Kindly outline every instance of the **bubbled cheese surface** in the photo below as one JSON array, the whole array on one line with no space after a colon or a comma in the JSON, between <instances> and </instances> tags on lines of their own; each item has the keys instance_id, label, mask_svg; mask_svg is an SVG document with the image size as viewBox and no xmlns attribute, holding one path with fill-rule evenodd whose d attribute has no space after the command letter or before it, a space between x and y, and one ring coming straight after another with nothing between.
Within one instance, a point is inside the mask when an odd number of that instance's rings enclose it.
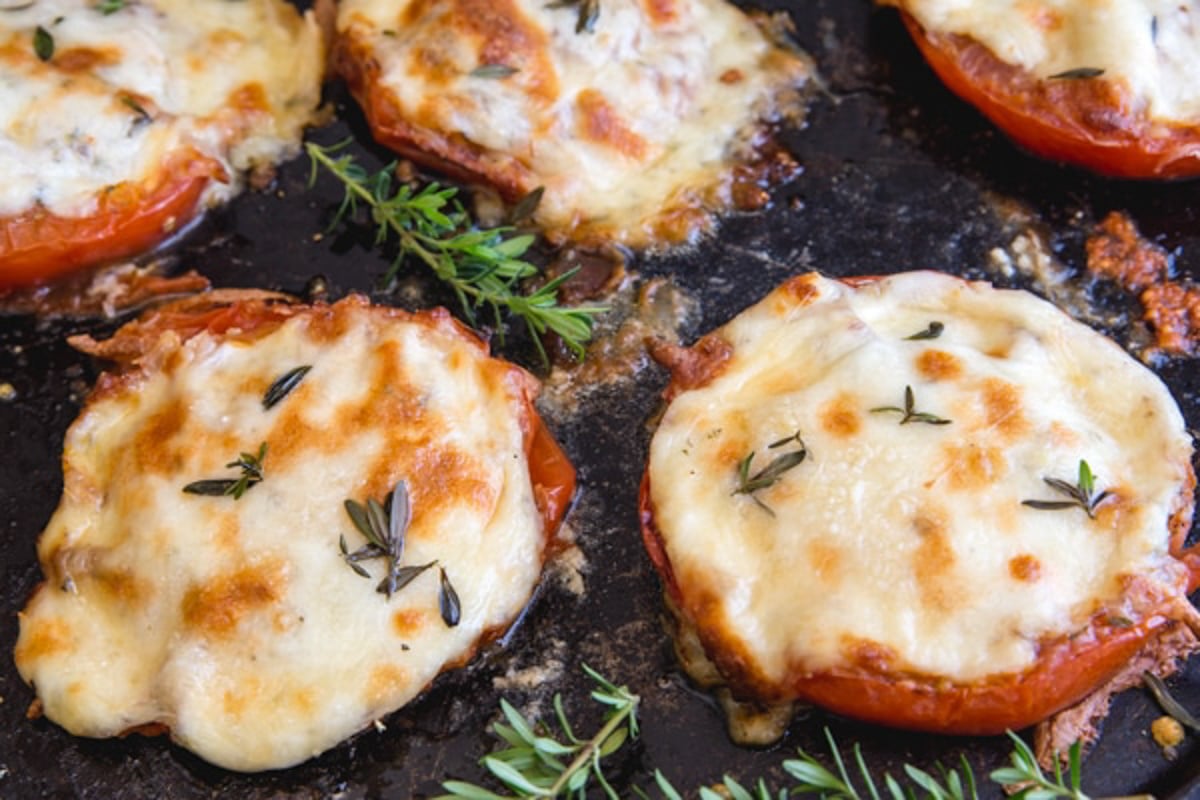
<instances>
[{"instance_id":1,"label":"bubbled cheese surface","mask_svg":"<svg viewBox=\"0 0 1200 800\"><path fill-rule=\"evenodd\" d=\"M549 229L596 229L630 244L646 244L658 219L705 204L729 205L709 195L749 147L748 136L757 120L778 113L777 95L803 81L808 71L802 59L770 42L755 22L725 0L602 0L592 32L579 32L580 6L532 0L454 0L437 4L422 0L347 0L339 4L338 31L349 43L349 50L379 65L379 79L399 116L422 144L445 158L445 142L463 141L481 153L482 169L528 191L545 188L535 219ZM509 74L480 75L480 67L511 69Z\"/></svg>"},{"instance_id":2,"label":"bubbled cheese surface","mask_svg":"<svg viewBox=\"0 0 1200 800\"><path fill-rule=\"evenodd\" d=\"M523 609L540 574L546 542L523 448L532 378L512 365L488 357L481 345L448 320L415 322L353 300L291 318L269 334L251 341L201 334L183 343L166 333L145 359L157 367L102 385L68 433L64 448L64 496L38 544L46 580L22 613L16 659L21 675L35 686L46 716L75 735L111 737L148 722L167 725L174 740L213 763L239 771L283 767L308 759L406 703L445 668L466 661L483 635L501 630ZM345 500L383 499L399 479L406 481L413 509L402 564L417 565L437 560L461 600L461 622L450 628L439 613L439 567L428 569L390 599L375 590L386 569L381 559L360 562L372 579L361 578L341 559L339 537L353 550L366 543L342 507ZM195 480L237 476L225 464L266 442L265 478L238 499L184 494L182 487ZM263 409L263 393L281 374L301 364L312 367L297 388L270 410Z\"/></svg>"},{"instance_id":3,"label":"bubbled cheese surface","mask_svg":"<svg viewBox=\"0 0 1200 800\"><path fill-rule=\"evenodd\" d=\"M1130 110L1161 119L1195 124L1200 118L1200 84L1194 78L1200 71L1200 8L1194 3L1171 0L887 0L905 9L930 31L966 35L984 44L1001 60L1023 67L1041 79L1086 67L1105 71L1103 77L1126 84L1132 96Z\"/></svg>"},{"instance_id":4,"label":"bubbled cheese surface","mask_svg":"<svg viewBox=\"0 0 1200 800\"><path fill-rule=\"evenodd\" d=\"M92 0L37 0L0 11L0 176L0 216L16 216L38 206L63 217L84 217L96 210L96 195L124 182L145 183L168 163L168 157L190 148L225 165L228 181L212 183L205 197L209 204L229 198L240 185L240 172L256 165L273 163L296 152L303 126L311 122L318 105L325 50L313 17L301 17L285 0L138 0L107 14ZM52 55L37 52L38 29L52 46Z\"/></svg>"},{"instance_id":5,"label":"bubbled cheese surface","mask_svg":"<svg viewBox=\"0 0 1200 800\"><path fill-rule=\"evenodd\" d=\"M1158 378L1112 343L1034 296L931 273L910 273L855 287L811 275L792 280L716 332L731 346L731 357L712 381L674 397L653 439L648 468L653 514L687 613L705 638L744 655L767 680L785 684L788 676L870 664L894 673L933 675L962 683L1020 671L1033 664L1040 642L1084 630L1096 613L1137 621L1143 612L1131 585L1167 585L1180 594L1187 583L1183 567L1168 556L1168 520L1182 501L1191 449L1178 408ZM1079 460L1087 460L1099 490L1113 492L1090 519L1083 509L1040 510L1023 505L1025 499L1064 500L1043 478L1077 482ZM739 462L753 450L752 474L797 445L768 446L799 432L809 456L755 495L737 494ZM951 420L950 424L902 423L904 407L906 386L913 388L913 411ZM945 327L937 339L908 339L937 321Z\"/></svg>"}]
</instances>

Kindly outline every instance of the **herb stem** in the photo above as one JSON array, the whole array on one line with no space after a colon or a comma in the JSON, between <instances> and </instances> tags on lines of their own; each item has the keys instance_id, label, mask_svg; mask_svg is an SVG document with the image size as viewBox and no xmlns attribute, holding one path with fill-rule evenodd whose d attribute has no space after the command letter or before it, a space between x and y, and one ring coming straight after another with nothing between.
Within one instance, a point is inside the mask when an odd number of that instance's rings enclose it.
<instances>
[{"instance_id":1,"label":"herb stem","mask_svg":"<svg viewBox=\"0 0 1200 800\"><path fill-rule=\"evenodd\" d=\"M370 209L370 216L377 229L377 244L394 234L399 246L400 259L409 254L423 263L454 292L471 324L475 324L475 309L486 306L492 308L499 328L501 309L523 320L544 363L549 363L540 338L547 332L555 332L576 356L583 357L585 344L591 337L595 317L608 309L599 305L564 307L558 305L558 289L573 273L557 276L527 295L515 291L516 283L539 273L535 266L521 258L534 240L532 236L508 236L512 227L479 229L469 226L466 213L454 201L455 190L431 184L415 193L405 185L393 193L390 168L370 177L348 154L336 155L349 141L326 148L311 142L305 146L316 174L318 166L330 172L343 184L345 195L334 225L364 202ZM387 277L393 277L399 265L399 258Z\"/></svg>"},{"instance_id":2,"label":"herb stem","mask_svg":"<svg viewBox=\"0 0 1200 800\"><path fill-rule=\"evenodd\" d=\"M589 740L550 788L546 790L546 797L556 797L565 789L572 778L579 771L590 767L595 753L604 745L613 734L625 724L626 719L636 711L639 700L635 700L618 708L592 739Z\"/></svg>"}]
</instances>

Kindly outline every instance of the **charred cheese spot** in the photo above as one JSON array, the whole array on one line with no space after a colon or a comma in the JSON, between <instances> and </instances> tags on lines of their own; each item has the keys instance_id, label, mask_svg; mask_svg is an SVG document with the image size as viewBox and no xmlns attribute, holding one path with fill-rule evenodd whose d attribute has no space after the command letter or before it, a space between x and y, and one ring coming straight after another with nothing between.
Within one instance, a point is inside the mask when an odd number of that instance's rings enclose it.
<instances>
[{"instance_id":1,"label":"charred cheese spot","mask_svg":"<svg viewBox=\"0 0 1200 800\"><path fill-rule=\"evenodd\" d=\"M1005 477L1006 465L1003 451L999 448L980 446L974 443L946 445L944 470L947 477L947 486L956 491L966 491L985 490L1001 481Z\"/></svg>"},{"instance_id":2,"label":"charred cheese spot","mask_svg":"<svg viewBox=\"0 0 1200 800\"><path fill-rule=\"evenodd\" d=\"M393 665L381 665L372 669L365 687L365 702L371 706L378 706L386 702L392 697L404 690L411 679L404 669Z\"/></svg>"},{"instance_id":3,"label":"charred cheese spot","mask_svg":"<svg viewBox=\"0 0 1200 800\"><path fill-rule=\"evenodd\" d=\"M121 57L120 51L114 48L103 48L77 47L55 52L54 65L65 73L87 73L101 67L111 66L118 62Z\"/></svg>"},{"instance_id":4,"label":"charred cheese spot","mask_svg":"<svg viewBox=\"0 0 1200 800\"><path fill-rule=\"evenodd\" d=\"M404 609L393 613L392 618L392 627L397 636L403 639L409 638L419 632L428 623L430 614L420 609Z\"/></svg>"},{"instance_id":5,"label":"charred cheese spot","mask_svg":"<svg viewBox=\"0 0 1200 800\"><path fill-rule=\"evenodd\" d=\"M55 658L71 652L75 649L72 628L66 620L59 618L49 618L42 621L32 634L22 639L18 644L14 656L19 661L41 661ZM21 620L25 622L25 617L21 614Z\"/></svg>"},{"instance_id":6,"label":"charred cheese spot","mask_svg":"<svg viewBox=\"0 0 1200 800\"><path fill-rule=\"evenodd\" d=\"M807 547L807 557L809 570L817 579L828 583L835 584L839 582L842 576L844 555L840 548L830 542L822 540L812 540Z\"/></svg>"},{"instance_id":7,"label":"charred cheese spot","mask_svg":"<svg viewBox=\"0 0 1200 800\"><path fill-rule=\"evenodd\" d=\"M862 420L858 410L862 407L861 398L848 392L843 392L822 408L819 416L821 425L824 430L837 438L848 438L858 433L862 424Z\"/></svg>"},{"instance_id":8,"label":"charred cheese spot","mask_svg":"<svg viewBox=\"0 0 1200 800\"><path fill-rule=\"evenodd\" d=\"M1016 580L1024 582L1035 582L1041 577L1042 569L1041 564L1037 558L1028 554L1023 554L1010 559L1008 566L1010 575Z\"/></svg>"},{"instance_id":9,"label":"charred cheese spot","mask_svg":"<svg viewBox=\"0 0 1200 800\"><path fill-rule=\"evenodd\" d=\"M181 609L184 627L205 636L222 637L231 635L244 617L271 607L279 600L286 588L287 578L285 565L277 560L242 568L234 572L218 575L201 584L190 587L183 596Z\"/></svg>"},{"instance_id":10,"label":"charred cheese spot","mask_svg":"<svg viewBox=\"0 0 1200 800\"><path fill-rule=\"evenodd\" d=\"M955 355L939 350L931 349L922 352L917 358L917 369L921 376L932 381L939 381L952 380L961 376L963 369L961 361Z\"/></svg>"},{"instance_id":11,"label":"charred cheese spot","mask_svg":"<svg viewBox=\"0 0 1200 800\"><path fill-rule=\"evenodd\" d=\"M588 88L577 95L576 102L580 118L580 135L591 141L605 146L633 159L642 160L647 154L647 143L627 123L602 92Z\"/></svg>"},{"instance_id":12,"label":"charred cheese spot","mask_svg":"<svg viewBox=\"0 0 1200 800\"><path fill-rule=\"evenodd\" d=\"M997 431L1006 438L1013 438L1028 432L1029 424L1023 412L1023 400L1020 388L1004 380L996 378L990 378L984 381L981 393L985 411L984 422L987 428Z\"/></svg>"}]
</instances>

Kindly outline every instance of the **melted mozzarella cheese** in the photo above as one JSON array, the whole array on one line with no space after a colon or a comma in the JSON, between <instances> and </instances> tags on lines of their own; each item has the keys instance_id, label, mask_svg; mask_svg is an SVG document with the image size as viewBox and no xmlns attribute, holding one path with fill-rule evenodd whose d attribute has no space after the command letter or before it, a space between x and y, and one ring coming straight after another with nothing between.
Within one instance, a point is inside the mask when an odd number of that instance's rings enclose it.
<instances>
[{"instance_id":1,"label":"melted mozzarella cheese","mask_svg":"<svg viewBox=\"0 0 1200 800\"><path fill-rule=\"evenodd\" d=\"M507 0L488 4L465 0L436 4L413 0L348 0L339 4L338 30L353 58L370 61L391 107L418 146L443 159L455 161L464 146L478 157L469 168L517 196L542 186L545 191L534 218L542 226L556 231L595 232L635 245L651 241L672 218L706 206L727 207L730 175L739 158L746 158L756 121L781 114L788 90L803 82L808 68L799 57L771 43L756 23L723 0L610 0L602 3L592 32L576 32L581 8L537 0ZM481 76L478 69L499 66L515 70L510 74Z\"/></svg>"},{"instance_id":2,"label":"melted mozzarella cheese","mask_svg":"<svg viewBox=\"0 0 1200 800\"><path fill-rule=\"evenodd\" d=\"M1022 67L1042 79L1079 68L1103 69L1105 79L1123 82L1154 118L1188 123L1200 119L1200 86L1194 78L1200 71L1200 11L1194 3L1182 3L1172 0L945 0L886 0L907 10L928 30L968 36L986 45L1000 60ZM1131 110L1143 110L1136 105Z\"/></svg>"},{"instance_id":3,"label":"melted mozzarella cheese","mask_svg":"<svg viewBox=\"0 0 1200 800\"><path fill-rule=\"evenodd\" d=\"M672 399L652 442L648 469L653 513L687 613L749 660L769 680L786 687L786 678L876 659L894 673L933 675L964 683L1019 672L1033 664L1041 642L1084 630L1096 613L1138 621L1150 612L1129 587L1143 581L1184 595L1187 570L1168 554L1169 521L1185 501L1191 446L1180 412L1159 379L1110 341L1031 295L931 273L910 273L855 287L811 275L793 280L716 332L732 349L717 377ZM1051 477L1076 485L1082 459L1095 475L1095 492L1111 492L1092 518L1079 506L1045 511L1022 504L1026 500L1069 500L1044 481ZM765 489L738 495L740 463L751 452L750 477L799 444L776 444L798 432L809 454ZM937 339L912 339L936 320L945 326ZM905 422L906 387L912 387L912 413L934 416Z\"/></svg>"},{"instance_id":4,"label":"melted mozzarella cheese","mask_svg":"<svg viewBox=\"0 0 1200 800\"><path fill-rule=\"evenodd\" d=\"M83 0L42 0L0 12L0 175L0 216L14 216L39 206L59 216L78 217L94 212L98 194L123 182L146 182L166 165L169 155L193 150L225 165L228 182L212 182L204 199L210 204L228 199L240 187L240 173L257 165L273 163L296 152L303 127L311 122L318 105L323 69L323 42L313 16L302 17L283 0L150 0L128 4L105 15L96 3ZM34 49L39 29L53 46L48 60Z\"/></svg>"},{"instance_id":5,"label":"melted mozzarella cheese","mask_svg":"<svg viewBox=\"0 0 1200 800\"><path fill-rule=\"evenodd\" d=\"M161 722L179 743L215 764L240 771L288 766L312 757L412 699L444 668L465 662L482 638L506 627L527 603L542 567L546 537L533 492L524 445L534 383L524 371L496 359L448 318L413 320L355 299L294 316L264 336L196 336L182 344L174 333L165 334L140 363L158 365L132 375L104 379L65 439L63 500L38 543L46 581L21 615L16 659L21 675L35 686L47 716L73 733L100 738L143 725ZM342 506L345 500L383 499L399 479L406 481L413 514L401 559L404 566L437 562L390 599L375 590L386 566L379 559L360 562L372 579L361 578L342 560L339 537L354 551L366 543ZM241 497L186 495L181 488L198 479L237 477L226 465L241 452L253 453L265 442L264 478ZM263 393L282 373L304 364L312 367L297 387L272 409L263 409ZM461 602L461 622L450 628L439 613L439 568L444 569Z\"/></svg>"}]
</instances>

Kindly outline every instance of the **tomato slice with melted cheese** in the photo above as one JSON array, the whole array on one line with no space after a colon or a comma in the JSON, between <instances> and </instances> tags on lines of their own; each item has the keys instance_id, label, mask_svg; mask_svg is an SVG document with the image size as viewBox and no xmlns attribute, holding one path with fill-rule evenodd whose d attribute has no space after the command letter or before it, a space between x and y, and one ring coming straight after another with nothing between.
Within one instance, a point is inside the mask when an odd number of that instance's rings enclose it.
<instances>
[{"instance_id":1,"label":"tomato slice with melted cheese","mask_svg":"<svg viewBox=\"0 0 1200 800\"><path fill-rule=\"evenodd\" d=\"M398 153L467 181L489 185L511 204L539 188L544 192L531 218L555 239L614 241L636 247L685 241L712 226L712 213L734 207L761 207L769 198L758 182L795 169L794 161L755 156L767 124L796 111L798 89L810 73L805 58L773 42L760 23L723 0L610 0L589 16L592 5L547 3L542 0L350 0L338 4L335 66L363 108L375 138Z\"/></svg>"},{"instance_id":2,"label":"tomato slice with melted cheese","mask_svg":"<svg viewBox=\"0 0 1200 800\"><path fill-rule=\"evenodd\" d=\"M331 305L300 306L275 293L231 290L202 295L156 310L104 341L73 340L84 351L116 363L100 380L64 441L64 496L37 545L45 579L22 612L15 658L21 675L36 688L45 715L72 733L96 738L155 728L214 764L244 772L285 767L311 758L415 698L442 671L462 664L511 625L532 595L575 487L574 470L532 406L539 386L528 372L488 355L486 345L443 310L414 313L372 305L358 295ZM409 502L399 544L372 551L345 504L385 500L401 482ZM239 478L238 458L260 457L258 477L239 493L192 493L195 482ZM400 586L385 592L393 558ZM289 392L271 391L300 368Z\"/></svg>"},{"instance_id":3,"label":"tomato slice with melted cheese","mask_svg":"<svg viewBox=\"0 0 1200 800\"><path fill-rule=\"evenodd\" d=\"M80 269L142 254L182 230L207 209L236 195L248 170L263 171L297 152L302 129L316 118L323 70L324 44L313 15L302 15L283 0L250 0L234 4L219 0L148 0L107 9L86 0L40 0L4 10L0 17L0 175L0 289L39 283Z\"/></svg>"},{"instance_id":4,"label":"tomato slice with melted cheese","mask_svg":"<svg viewBox=\"0 0 1200 800\"><path fill-rule=\"evenodd\" d=\"M1025 2L1021 0L973 0L965 3L942 0L882 0L901 9L903 20L929 64L950 89L978 108L1015 141L1039 156L1122 178L1179 178L1200 175L1200 89L1193 78L1200 66L1200 21L1193 6L1162 0L1107 0L1103 2Z\"/></svg>"},{"instance_id":5,"label":"tomato slice with melted cheese","mask_svg":"<svg viewBox=\"0 0 1200 800\"><path fill-rule=\"evenodd\" d=\"M946 733L988 734L1038 723L1102 686L1139 652L1181 632L1180 656L1196 648L1200 617L1186 597L1200 576L1195 554L1182 551L1192 518L1191 443L1178 408L1159 379L1114 344L1036 297L931 272L840 282L809 274L792 279L691 349L658 352L673 371L666 411L652 441L640 502L644 542L682 624L698 637L707 658L738 697L769 704L804 701L871 722ZM1084 462L1094 485L1080 490Z\"/></svg>"}]
</instances>

